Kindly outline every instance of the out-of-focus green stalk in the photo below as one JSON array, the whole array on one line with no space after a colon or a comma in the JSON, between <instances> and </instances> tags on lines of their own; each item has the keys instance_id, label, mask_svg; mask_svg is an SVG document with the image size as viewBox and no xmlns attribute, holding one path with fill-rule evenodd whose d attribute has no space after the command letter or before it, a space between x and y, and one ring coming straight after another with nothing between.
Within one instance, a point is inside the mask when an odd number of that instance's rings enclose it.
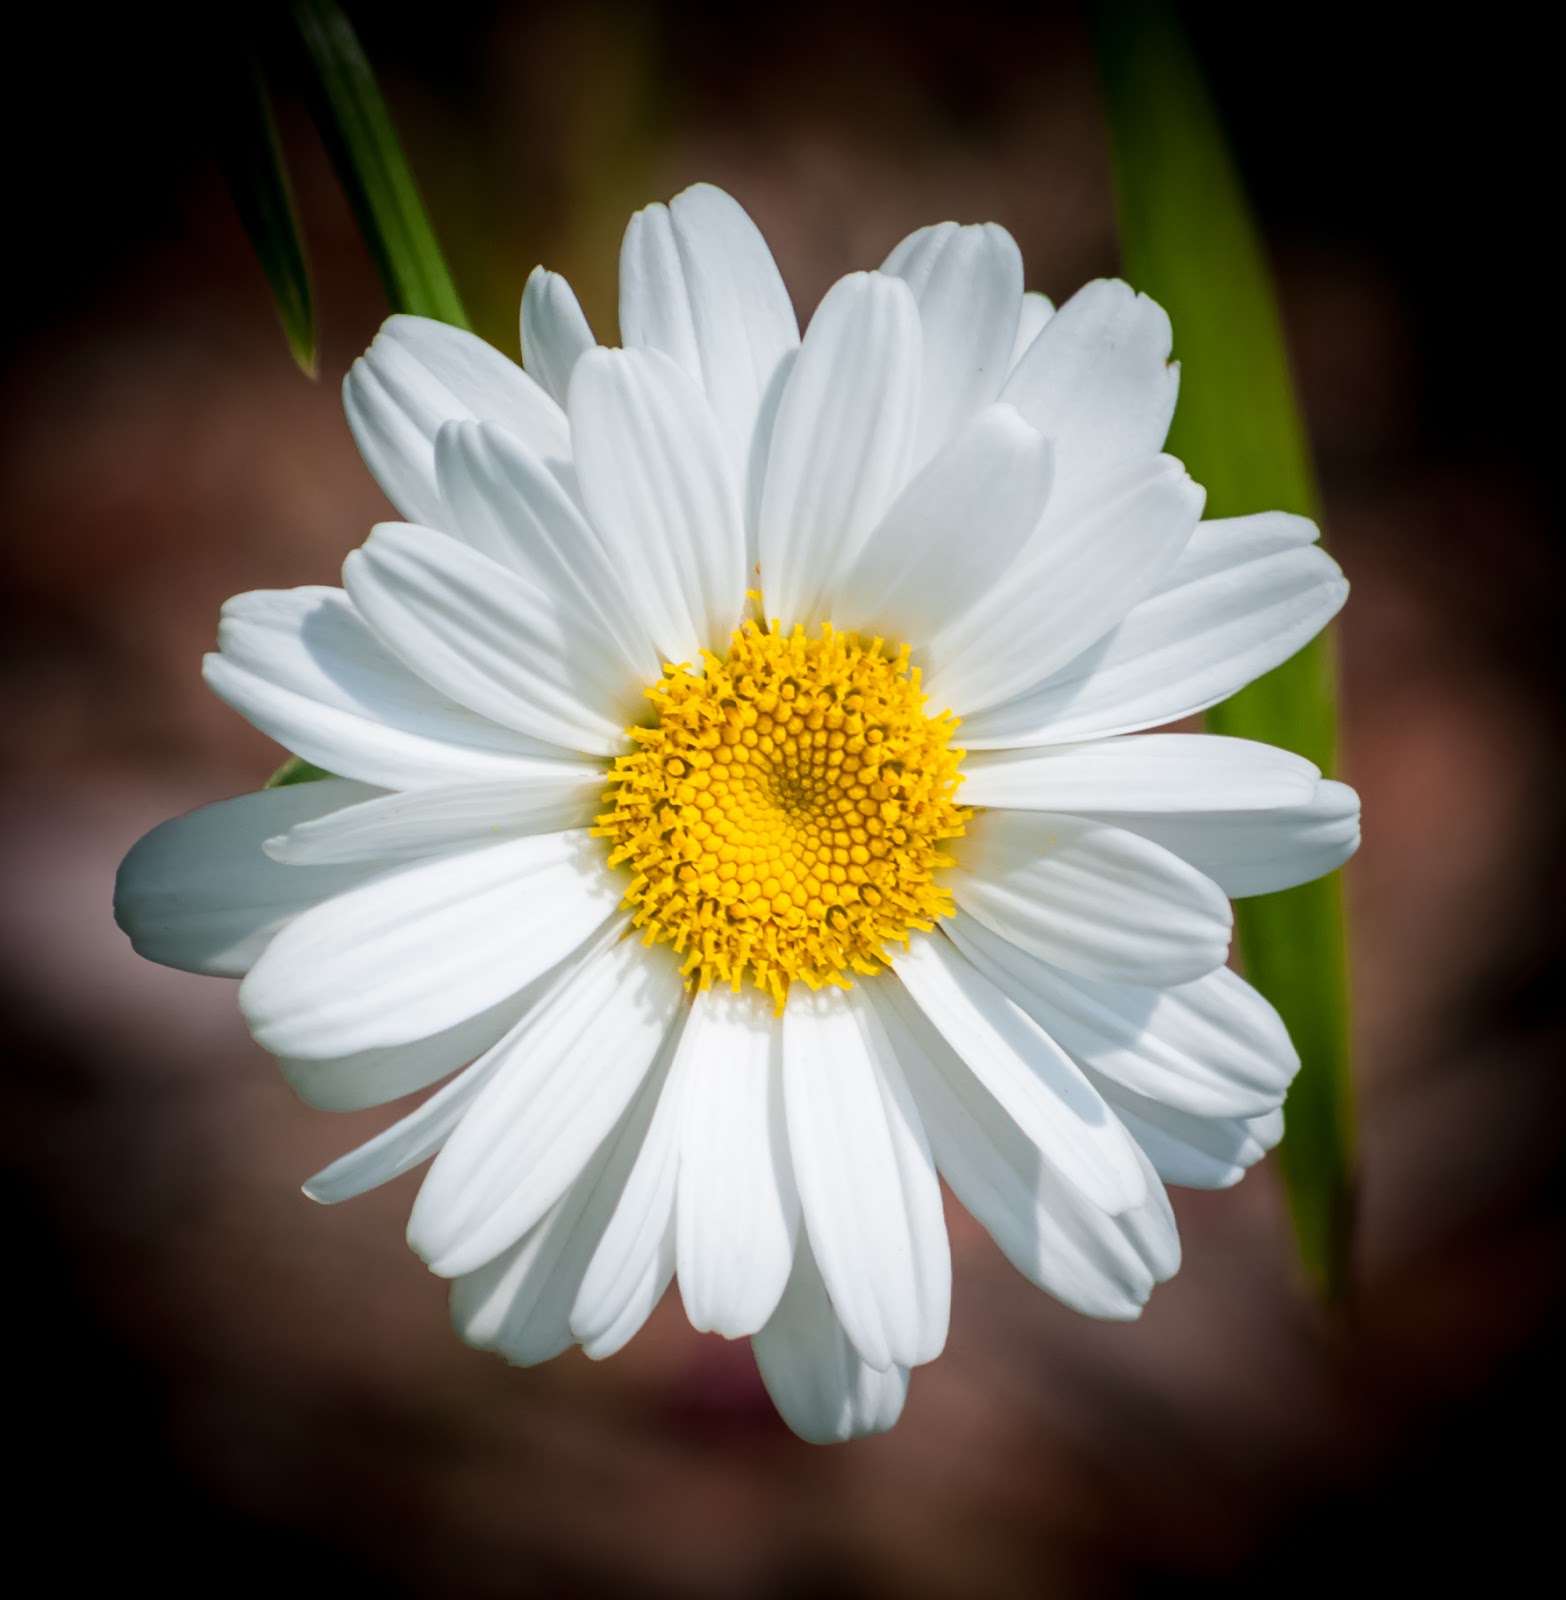
<instances>
[{"instance_id":1,"label":"out-of-focus green stalk","mask_svg":"<svg viewBox=\"0 0 1566 1600\"><path fill-rule=\"evenodd\" d=\"M394 311L422 315L463 328L470 326L366 57L347 18L333 0L292 0L290 15L313 76L310 97L313 111ZM333 774L293 756L267 782L268 789L319 780Z\"/></svg>"},{"instance_id":2,"label":"out-of-focus green stalk","mask_svg":"<svg viewBox=\"0 0 1566 1600\"><path fill-rule=\"evenodd\" d=\"M1095 17L1095 36L1111 138L1126 275L1170 312L1182 370L1181 395L1169 446L1208 490L1207 514L1223 517L1273 508L1317 516L1314 481L1288 369L1271 277L1233 162L1189 44L1166 4L1149 2L1101 6ZM1335 1302L1347 1292L1354 1161L1353 1114L1348 1061L1348 985L1340 882L1337 874L1290 891L1238 902L1236 919L1246 973L1280 1010L1303 1061L1288 1099L1281 1163L1302 1260L1321 1291ZM1338 718L1331 643L1319 637L1295 657L1206 716L1214 731L1283 745L1332 772Z\"/></svg>"},{"instance_id":3,"label":"out-of-focus green stalk","mask_svg":"<svg viewBox=\"0 0 1566 1600\"><path fill-rule=\"evenodd\" d=\"M314 112L394 311L426 316L464 328L470 326L367 60L349 21L333 0L293 0L290 14L313 75L310 98Z\"/></svg>"},{"instance_id":4,"label":"out-of-focus green stalk","mask_svg":"<svg viewBox=\"0 0 1566 1600\"><path fill-rule=\"evenodd\" d=\"M302 370L313 379L316 375L316 340L312 291L302 237L267 88L255 55L244 50L235 91L217 106L217 153L230 194L268 281L290 349Z\"/></svg>"}]
</instances>

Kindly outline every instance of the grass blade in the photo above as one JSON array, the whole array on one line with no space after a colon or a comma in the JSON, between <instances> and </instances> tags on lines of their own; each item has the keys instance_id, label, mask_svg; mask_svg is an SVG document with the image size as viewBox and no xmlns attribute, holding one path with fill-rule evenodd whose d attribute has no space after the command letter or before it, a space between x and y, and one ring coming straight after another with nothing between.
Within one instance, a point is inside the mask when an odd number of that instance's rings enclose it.
<instances>
[{"instance_id":1,"label":"grass blade","mask_svg":"<svg viewBox=\"0 0 1566 1600\"><path fill-rule=\"evenodd\" d=\"M348 19L332 0L294 0L290 12L311 71L311 105L394 311L422 315L465 328L470 326L367 60Z\"/></svg>"},{"instance_id":2,"label":"grass blade","mask_svg":"<svg viewBox=\"0 0 1566 1600\"><path fill-rule=\"evenodd\" d=\"M1293 394L1270 273L1222 132L1190 47L1165 4L1103 5L1095 20L1095 36L1110 129L1126 276L1170 312L1183 387L1169 447L1208 489L1208 515L1225 516L1275 508L1317 516L1308 451ZM1348 989L1340 880L1336 874L1292 891L1238 902L1238 932L1247 974L1281 1011L1304 1063L1288 1098L1281 1164L1302 1260L1319 1288L1333 1301L1346 1293L1353 1185L1353 1117L1348 1058ZM1320 637L1297 656L1215 710L1206 719L1214 731L1285 745L1331 773L1336 753L1335 676L1330 642Z\"/></svg>"},{"instance_id":3,"label":"grass blade","mask_svg":"<svg viewBox=\"0 0 1566 1600\"><path fill-rule=\"evenodd\" d=\"M294 0L291 11L295 29L312 73L311 106L394 311L422 315L464 328L470 326L363 50L347 18L332 0ZM267 789L315 781L333 774L293 756L268 779Z\"/></svg>"},{"instance_id":4,"label":"grass blade","mask_svg":"<svg viewBox=\"0 0 1566 1600\"><path fill-rule=\"evenodd\" d=\"M263 269L294 358L307 376L316 377L316 338L313 298L304 245L268 92L257 59L246 50L240 63L239 83L219 108L217 147L218 160L243 225Z\"/></svg>"}]
</instances>

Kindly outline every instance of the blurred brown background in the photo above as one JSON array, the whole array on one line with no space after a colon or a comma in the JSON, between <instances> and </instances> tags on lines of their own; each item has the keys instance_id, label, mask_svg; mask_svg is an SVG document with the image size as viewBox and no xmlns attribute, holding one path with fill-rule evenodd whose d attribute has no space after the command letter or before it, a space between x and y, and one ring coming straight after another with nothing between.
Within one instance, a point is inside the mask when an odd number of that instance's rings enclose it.
<instances>
[{"instance_id":1,"label":"blurred brown background","mask_svg":"<svg viewBox=\"0 0 1566 1600\"><path fill-rule=\"evenodd\" d=\"M414 1179L335 1212L311 1206L298 1183L395 1113L332 1117L299 1106L237 1021L231 986L141 964L109 922L111 874L128 844L162 817L257 786L278 754L201 689L197 668L223 598L245 588L328 581L385 507L350 446L336 386L385 309L325 159L296 103L281 110L315 266L324 351L319 385L296 373L209 154L203 11L59 8L13 56L4 116L12 286L0 394L0 512L4 534L0 944L7 1056L0 1115L11 1250L12 1560L47 1559L51 1588L149 1579L169 1593L940 1597L1478 1584L1495 1589L1553 1550L1553 1439L1561 1424L1562 1134L1561 550L1553 529L1560 331L1543 243L1545 54L1500 6L1449 29L1377 32L1373 7L1186 9L1269 236L1325 492L1327 535L1355 587L1343 625L1347 775L1365 795L1365 849L1351 868L1365 1172L1357 1302L1343 1327L1323 1328L1299 1287L1271 1165L1226 1195L1176 1192L1187 1264L1135 1326L1094 1325L1041 1296L957 1213L953 1335L891 1436L825 1452L798 1444L773 1417L744 1348L690 1333L673 1299L621 1357L516 1372L455 1342L443 1298L400 1237ZM1116 263L1105 143L1081 13L1060 6L508 4L351 5L480 329L511 351L522 277L538 259L572 277L601 338L612 339L616 245L630 210L703 177L730 188L768 234L802 314L843 270L875 264L908 228L945 217L1004 222L1023 244L1031 286L1060 297Z\"/></svg>"}]
</instances>

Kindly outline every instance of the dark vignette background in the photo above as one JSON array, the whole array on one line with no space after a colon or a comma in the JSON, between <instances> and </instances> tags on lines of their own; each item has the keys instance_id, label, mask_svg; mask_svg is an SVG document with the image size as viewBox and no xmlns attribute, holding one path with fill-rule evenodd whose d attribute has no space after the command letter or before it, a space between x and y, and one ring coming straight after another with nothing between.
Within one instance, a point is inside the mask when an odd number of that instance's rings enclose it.
<instances>
[{"instance_id":1,"label":"dark vignette background","mask_svg":"<svg viewBox=\"0 0 1566 1600\"><path fill-rule=\"evenodd\" d=\"M313 251L324 336L320 386L294 373L207 150L211 9L56 7L13 40L3 118L12 299L0 336L3 723L13 773L0 800L6 1069L0 1128L12 1249L13 1560L65 1586L142 1579L176 1593L1074 1594L1432 1581L1501 1585L1552 1553L1551 1453L1561 1420L1561 671L1555 469L1560 333L1550 269L1547 50L1506 6L1415 26L1338 2L1295 8L1186 7L1276 258L1293 351L1322 472L1328 536L1356 587L1344 627L1348 775L1366 795L1366 847L1353 872L1366 1168L1360 1299L1347 1328L1323 1331L1300 1309L1270 1170L1225 1196L1177 1194L1188 1266L1134 1329L1099 1329L1046 1304L959 1222L953 1342L890 1439L823 1454L795 1445L769 1416L741 1352L686 1334L669 1304L633 1350L600 1369L573 1357L522 1375L454 1345L436 1287L400 1246L408 1186L338 1214L309 1209L296 1183L376 1123L297 1108L233 1021L231 990L141 968L107 925L109 876L126 845L161 816L256 785L275 758L196 682L221 599L242 588L326 580L383 509L342 427L334 386L384 309L308 124L291 101L281 108ZM802 312L843 269L873 264L907 228L944 215L1004 221L1023 242L1031 285L1059 296L1115 263L1106 161L1080 12L1055 5L539 5L352 5L480 329L510 349L521 276L539 258L573 276L602 337L612 338L613 251L629 210L704 176L729 185L768 232Z\"/></svg>"}]
</instances>

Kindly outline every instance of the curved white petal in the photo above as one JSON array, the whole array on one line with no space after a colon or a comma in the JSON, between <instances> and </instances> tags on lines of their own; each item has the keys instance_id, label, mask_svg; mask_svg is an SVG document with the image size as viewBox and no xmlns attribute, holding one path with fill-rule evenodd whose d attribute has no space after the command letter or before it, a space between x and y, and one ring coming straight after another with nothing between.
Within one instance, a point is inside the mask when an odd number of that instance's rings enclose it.
<instances>
[{"instance_id":1,"label":"curved white petal","mask_svg":"<svg viewBox=\"0 0 1566 1600\"><path fill-rule=\"evenodd\" d=\"M535 453L500 429L488 424L454 423L442 428L436 447L438 480L450 511L451 531L488 557L515 571L588 638L616 673L642 684L660 676L661 660L619 573L574 497Z\"/></svg>"},{"instance_id":2,"label":"curved white petal","mask_svg":"<svg viewBox=\"0 0 1566 1600\"><path fill-rule=\"evenodd\" d=\"M1164 849L1137 835L1090 819L1048 812L988 811L973 817L964 836L949 846L956 863L945 880L959 906L994 931L1039 959L1092 979L1150 986L1183 983L1200 977L1225 963L1232 927L1232 911L1222 892L1207 878Z\"/></svg>"},{"instance_id":3,"label":"curved white petal","mask_svg":"<svg viewBox=\"0 0 1566 1600\"><path fill-rule=\"evenodd\" d=\"M1111 632L1035 688L963 719L963 744L971 750L1094 739L1155 726L1198 712L1224 699L1294 654L1331 620L1345 600L1348 588L1337 565L1315 545L1318 530L1308 520L1278 512L1201 523L1162 584Z\"/></svg>"},{"instance_id":4,"label":"curved white petal","mask_svg":"<svg viewBox=\"0 0 1566 1600\"><path fill-rule=\"evenodd\" d=\"M607 867L601 846L582 832L532 836L393 870L296 918L268 947L241 987L240 1005L258 1042L280 1056L331 1057L427 1037L495 1004L553 966L610 916L621 899L622 883Z\"/></svg>"},{"instance_id":5,"label":"curved white petal","mask_svg":"<svg viewBox=\"0 0 1566 1600\"><path fill-rule=\"evenodd\" d=\"M798 1232L799 1207L789 1155L783 1101L781 1026L770 998L749 985L739 995L724 987L701 992L694 999L679 1046L687 1085L682 1104L676 1208L677 1274L682 1299L693 1328L733 1338L756 1333L774 1312L789 1277Z\"/></svg>"},{"instance_id":6,"label":"curved white petal","mask_svg":"<svg viewBox=\"0 0 1566 1600\"><path fill-rule=\"evenodd\" d=\"M1083 287L1056 311L1026 351L1000 393L1056 444L1062 488L1086 481L1103 470L1161 450L1173 415L1178 391L1178 365L1170 362L1172 335L1168 317L1156 303L1117 280L1098 280Z\"/></svg>"},{"instance_id":7,"label":"curved white petal","mask_svg":"<svg viewBox=\"0 0 1566 1600\"><path fill-rule=\"evenodd\" d=\"M579 303L565 278L540 266L533 269L525 284L520 313L520 345L524 369L561 408L565 405L571 373L578 358L597 343Z\"/></svg>"},{"instance_id":8,"label":"curved white petal","mask_svg":"<svg viewBox=\"0 0 1566 1600\"><path fill-rule=\"evenodd\" d=\"M1081 744L976 753L964 759L963 805L1041 811L1169 815L1270 811L1312 802L1321 774L1311 763L1288 751L1256 741L1206 734L1150 734Z\"/></svg>"},{"instance_id":9,"label":"curved white petal","mask_svg":"<svg viewBox=\"0 0 1566 1600\"><path fill-rule=\"evenodd\" d=\"M1010 407L995 404L977 415L903 490L864 545L829 601L834 628L908 642L916 647L937 634L948 617L980 599L999 581L1037 526L1050 492L1053 456L1049 444Z\"/></svg>"},{"instance_id":10,"label":"curved white petal","mask_svg":"<svg viewBox=\"0 0 1566 1600\"><path fill-rule=\"evenodd\" d=\"M335 1161L305 1183L303 1192L321 1204L336 1204L389 1182L435 1154L459 1123L506 1056L499 1046L505 1043L509 1029L489 1049L405 1116ZM519 1019L550 1002L581 968L626 931L625 918L609 922L548 971L492 1009L514 1008Z\"/></svg>"},{"instance_id":11,"label":"curved white petal","mask_svg":"<svg viewBox=\"0 0 1566 1600\"><path fill-rule=\"evenodd\" d=\"M747 518L753 524L782 372L800 337L791 301L764 238L741 206L719 188L699 183L676 197L667 208L655 204L633 216L621 250L620 321L626 347L652 347L673 359L699 384L709 401Z\"/></svg>"},{"instance_id":12,"label":"curved white petal","mask_svg":"<svg viewBox=\"0 0 1566 1600\"><path fill-rule=\"evenodd\" d=\"M1360 843L1360 802L1356 791L1341 782L1321 780L1306 801L1274 809L1225 812L1216 809L1168 814L1102 812L1101 819L1111 825L1132 830L1175 854L1218 884L1227 895L1237 898L1274 892L1308 882L1338 868L1354 854Z\"/></svg>"},{"instance_id":13,"label":"curved white petal","mask_svg":"<svg viewBox=\"0 0 1566 1600\"><path fill-rule=\"evenodd\" d=\"M348 556L343 567L344 588L381 640L423 679L476 713L568 752L611 756L625 747L624 727L639 713L640 686L625 663L603 647L602 631L591 611L573 606L565 594L543 592L460 541L402 524L380 524L365 545Z\"/></svg>"},{"instance_id":14,"label":"curved white petal","mask_svg":"<svg viewBox=\"0 0 1566 1600\"><path fill-rule=\"evenodd\" d=\"M876 1369L920 1364L937 1356L946 1339L950 1295L950 1257L936 1174L918 1115L880 1020L858 988L811 991L798 982L791 989L783 1017L783 1071L789 1142L806 1230L838 1318L862 1358Z\"/></svg>"},{"instance_id":15,"label":"curved white petal","mask_svg":"<svg viewBox=\"0 0 1566 1600\"><path fill-rule=\"evenodd\" d=\"M1116 625L1173 564L1198 524L1205 495L1172 457L1148 456L1098 477L1071 496L1062 497L1060 448L1057 444L1056 485L1037 531L999 584L934 637L926 653L929 664L926 678L933 705L949 706L964 717L1017 696L1077 656Z\"/></svg>"},{"instance_id":16,"label":"curved white petal","mask_svg":"<svg viewBox=\"0 0 1566 1600\"><path fill-rule=\"evenodd\" d=\"M1148 1190L1133 1144L1096 1089L1066 1054L940 933L913 935L906 950L898 954L893 971L924 1016L1039 1151L1045 1162L1097 1209L1116 1216L1145 1204Z\"/></svg>"},{"instance_id":17,"label":"curved white petal","mask_svg":"<svg viewBox=\"0 0 1566 1600\"><path fill-rule=\"evenodd\" d=\"M840 581L907 480L916 433L920 393L921 339L918 313L910 289L900 280L871 272L843 277L824 297L812 320L782 392L760 501L759 556L765 616L810 629L827 620Z\"/></svg>"},{"instance_id":18,"label":"curved white petal","mask_svg":"<svg viewBox=\"0 0 1566 1600\"><path fill-rule=\"evenodd\" d=\"M924 1119L937 1165L959 1201L986 1229L1020 1272L1078 1312L1122 1321L1138 1316L1154 1285L1172 1276L1180 1263L1179 1241L1167 1196L1149 1167L1144 1173L1148 1196L1142 1205L1115 1216L1094 1205L1055 1172L1009 1114L925 1018L901 984L874 985L873 999L895 1044Z\"/></svg>"},{"instance_id":19,"label":"curved white petal","mask_svg":"<svg viewBox=\"0 0 1566 1600\"><path fill-rule=\"evenodd\" d=\"M444 1143L490 1078L495 1065L493 1051L473 1062L412 1111L378 1135L329 1164L303 1185L303 1193L320 1204L337 1204L381 1186L430 1158Z\"/></svg>"},{"instance_id":20,"label":"curved white petal","mask_svg":"<svg viewBox=\"0 0 1566 1600\"><path fill-rule=\"evenodd\" d=\"M456 1276L473 1270L503 1251L530 1229L580 1174L627 1107L655 1061L679 1013L683 997L677 958L667 946L644 947L639 940L625 937L582 966L549 1003L534 1010L497 1051L503 1058L469 1112L451 1135L424 1181L407 1227L409 1243L439 1276Z\"/></svg>"},{"instance_id":21,"label":"curved white petal","mask_svg":"<svg viewBox=\"0 0 1566 1600\"><path fill-rule=\"evenodd\" d=\"M333 1058L281 1057L277 1062L294 1091L308 1104L326 1111L352 1111L386 1103L432 1084L491 1049L538 998L533 985L439 1033L401 1045L376 1048Z\"/></svg>"},{"instance_id":22,"label":"curved white petal","mask_svg":"<svg viewBox=\"0 0 1566 1600\"><path fill-rule=\"evenodd\" d=\"M897 1364L880 1371L866 1363L847 1336L837 1316L807 1239L801 1239L786 1292L768 1324L755 1337L752 1345L762 1381L788 1428L809 1443L826 1444L886 1431L901 1415L909 1384L909 1368Z\"/></svg>"},{"instance_id":23,"label":"curved white petal","mask_svg":"<svg viewBox=\"0 0 1566 1600\"><path fill-rule=\"evenodd\" d=\"M223 607L218 653L205 657L203 673L211 690L264 733L317 766L386 788L407 789L464 781L515 780L561 775L567 756L456 704L416 676L381 644L340 589L310 587L284 591L257 591L234 597Z\"/></svg>"},{"instance_id":24,"label":"curved white petal","mask_svg":"<svg viewBox=\"0 0 1566 1600\"><path fill-rule=\"evenodd\" d=\"M1055 312L1053 302L1043 294L1035 291L1029 291L1023 295L1016 336L1008 366L1008 373L1016 367Z\"/></svg>"},{"instance_id":25,"label":"curved white petal","mask_svg":"<svg viewBox=\"0 0 1566 1600\"><path fill-rule=\"evenodd\" d=\"M268 790L209 805L159 825L138 841L119 866L114 893L114 916L138 953L147 959L190 972L229 977L243 976L279 929L300 913L363 881L378 864L305 868L279 865L264 852L264 843L272 834L352 806L379 791L339 779Z\"/></svg>"},{"instance_id":26,"label":"curved white petal","mask_svg":"<svg viewBox=\"0 0 1566 1600\"><path fill-rule=\"evenodd\" d=\"M734 484L710 408L690 377L656 349L590 351L577 365L568 402L581 492L589 515L664 661L695 662L702 648L724 651L740 615L745 587L746 540Z\"/></svg>"},{"instance_id":27,"label":"curved white petal","mask_svg":"<svg viewBox=\"0 0 1566 1600\"><path fill-rule=\"evenodd\" d=\"M923 337L922 398L915 461L925 461L997 395L1009 369L1023 298L1023 262L1015 241L1003 227L993 223L965 226L947 222L918 230L896 246L880 269L907 282L918 305Z\"/></svg>"},{"instance_id":28,"label":"curved white petal","mask_svg":"<svg viewBox=\"0 0 1566 1600\"><path fill-rule=\"evenodd\" d=\"M547 462L569 464L569 442L564 413L545 391L517 365L473 334L427 318L396 314L386 322L366 353L356 361L344 380L344 401L349 425L364 461L390 500L407 519L436 528L445 526L445 510L436 484L434 442L441 425L453 420L471 419L497 422L528 442Z\"/></svg>"},{"instance_id":29,"label":"curved white petal","mask_svg":"<svg viewBox=\"0 0 1566 1600\"><path fill-rule=\"evenodd\" d=\"M1140 1096L1118 1086L1105 1084L1105 1093L1128 1132L1142 1148L1159 1176L1167 1183L1196 1188L1217 1189L1231 1186L1281 1140L1284 1123L1281 1108L1253 1118L1200 1118Z\"/></svg>"},{"instance_id":30,"label":"curved white petal","mask_svg":"<svg viewBox=\"0 0 1566 1600\"><path fill-rule=\"evenodd\" d=\"M523 835L561 832L590 827L601 808L606 779L604 769L585 766L566 775L526 783L470 784L381 795L316 819L308 819L265 841L265 851L274 860L294 866L347 863L388 864L485 846Z\"/></svg>"},{"instance_id":31,"label":"curved white petal","mask_svg":"<svg viewBox=\"0 0 1566 1600\"><path fill-rule=\"evenodd\" d=\"M1086 1071L1107 1078L1147 1097L1199 1116L1254 1116L1276 1109L1300 1064L1279 1014L1257 991L1226 966L1183 986L1152 988L1090 982L1036 959L961 912L942 924L942 930L990 981L1029 1016Z\"/></svg>"},{"instance_id":32,"label":"curved white petal","mask_svg":"<svg viewBox=\"0 0 1566 1600\"><path fill-rule=\"evenodd\" d=\"M532 1365L552 1358L574 1342L568 1319L584 1275L639 1152L667 1071L667 1053L649 1072L612 1132L601 1144L578 1179L518 1242L491 1262L459 1278L453 1286L451 1310L459 1336L476 1347L496 1349L515 1365Z\"/></svg>"},{"instance_id":33,"label":"curved white petal","mask_svg":"<svg viewBox=\"0 0 1566 1600\"><path fill-rule=\"evenodd\" d=\"M664 1079L644 1137L621 1194L585 1272L569 1318L570 1329L590 1359L603 1359L621 1349L646 1321L671 1281L676 1265L675 1209L684 1103L689 1077L689 1056L682 1059L678 1044L683 1035L678 1025L664 1045L673 1062Z\"/></svg>"}]
</instances>

